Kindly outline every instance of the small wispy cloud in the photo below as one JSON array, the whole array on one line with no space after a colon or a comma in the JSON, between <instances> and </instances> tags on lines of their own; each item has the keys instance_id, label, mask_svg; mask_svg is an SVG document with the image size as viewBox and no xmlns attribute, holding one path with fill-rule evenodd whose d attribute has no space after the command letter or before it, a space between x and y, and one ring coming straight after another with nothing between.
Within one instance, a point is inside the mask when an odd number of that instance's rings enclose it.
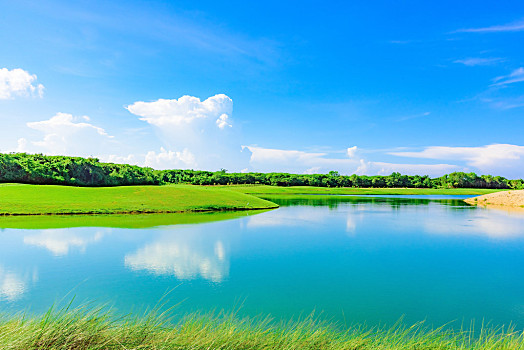
<instances>
[{"instance_id":1,"label":"small wispy cloud","mask_svg":"<svg viewBox=\"0 0 524 350\"><path fill-rule=\"evenodd\" d=\"M415 41L411 40L390 40L389 43L392 44L397 44L401 45L413 43Z\"/></svg>"},{"instance_id":2,"label":"small wispy cloud","mask_svg":"<svg viewBox=\"0 0 524 350\"><path fill-rule=\"evenodd\" d=\"M414 119L424 117L430 116L431 112L425 112L423 113L412 115L404 116L400 118L397 119L398 122Z\"/></svg>"},{"instance_id":3,"label":"small wispy cloud","mask_svg":"<svg viewBox=\"0 0 524 350\"><path fill-rule=\"evenodd\" d=\"M460 29L453 32L455 33L461 33L459 32L468 33L486 33L505 32L509 32L524 31L524 20L519 21L502 25L498 25L486 27L476 28L470 28Z\"/></svg>"},{"instance_id":4,"label":"small wispy cloud","mask_svg":"<svg viewBox=\"0 0 524 350\"><path fill-rule=\"evenodd\" d=\"M183 50L192 49L203 52L207 55L212 54L230 61L234 59L239 62L256 66L261 65L278 65L281 61L283 53L283 48L282 44L270 38L249 36L242 32L229 30L219 23L214 23L188 13L166 11L152 4L147 9L127 3L125 5L108 2L96 5L88 2L79 9L77 5L66 3L61 6L59 15L48 6L37 4L30 6L34 10L39 11L41 15L53 18L58 18L83 28L93 26L116 33L124 33L126 37L131 38L133 47L140 46L141 40L146 39L150 42L158 42L168 47L178 48ZM84 35L78 40L73 40L65 36L63 45L85 47L95 50L99 47L97 41L92 38L89 31L79 30ZM83 67L57 67L74 75L92 74ZM117 64L111 59L106 59L99 63L103 65L113 65ZM145 46L140 48L147 52L151 46Z\"/></svg>"},{"instance_id":5,"label":"small wispy cloud","mask_svg":"<svg viewBox=\"0 0 524 350\"><path fill-rule=\"evenodd\" d=\"M488 105L492 108L500 110L507 110L524 107L524 96L521 91L522 84L516 86L512 89L505 89L515 84L524 82L524 67L516 68L509 74L496 77L492 79L492 82L485 91L470 99L460 101L460 102L479 101Z\"/></svg>"},{"instance_id":6,"label":"small wispy cloud","mask_svg":"<svg viewBox=\"0 0 524 350\"><path fill-rule=\"evenodd\" d=\"M484 103L489 103L491 107L497 109L502 110L506 110L524 107L524 94L523 96L507 98L490 99L490 98L481 99L481 101L486 102Z\"/></svg>"},{"instance_id":7,"label":"small wispy cloud","mask_svg":"<svg viewBox=\"0 0 524 350\"><path fill-rule=\"evenodd\" d=\"M455 62L453 63L465 64L463 65L470 66L483 66L495 64L504 61L504 59L502 58L495 57L493 58L467 58L453 61Z\"/></svg>"},{"instance_id":8,"label":"small wispy cloud","mask_svg":"<svg viewBox=\"0 0 524 350\"><path fill-rule=\"evenodd\" d=\"M495 78L494 81L495 83L491 85L493 86L499 86L522 82L524 81L524 67L520 67L512 72L508 75Z\"/></svg>"}]
</instances>

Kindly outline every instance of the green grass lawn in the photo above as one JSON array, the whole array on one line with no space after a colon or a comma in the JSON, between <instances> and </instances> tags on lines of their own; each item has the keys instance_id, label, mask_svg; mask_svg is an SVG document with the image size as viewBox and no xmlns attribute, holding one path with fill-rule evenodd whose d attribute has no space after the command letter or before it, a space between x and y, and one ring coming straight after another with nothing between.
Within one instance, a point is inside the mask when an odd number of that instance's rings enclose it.
<instances>
[{"instance_id":1,"label":"green grass lawn","mask_svg":"<svg viewBox=\"0 0 524 350\"><path fill-rule=\"evenodd\" d=\"M416 188L330 188L322 187L300 186L282 187L263 185L234 185L230 186L219 186L217 187L225 188L242 193L255 195L260 194L287 194L291 195L298 194L312 194L341 195L349 194L354 195L443 195L481 195L496 192L501 190L491 189L438 189Z\"/></svg>"},{"instance_id":2,"label":"green grass lawn","mask_svg":"<svg viewBox=\"0 0 524 350\"><path fill-rule=\"evenodd\" d=\"M332 188L299 186L295 187L257 186L203 186L181 185L151 186L94 187L80 187L45 185L0 184L0 215L76 214L161 213L264 209L277 207L275 203L256 197L266 195L306 195L310 194L339 195L351 194L356 195L369 195L392 194L411 195L415 194L426 195L452 194L461 195L480 195L494 192L498 190L482 189L432 189L384 188Z\"/></svg>"},{"instance_id":3,"label":"green grass lawn","mask_svg":"<svg viewBox=\"0 0 524 350\"><path fill-rule=\"evenodd\" d=\"M240 192L222 188L215 188L186 185L152 186L100 187L98 188L45 185L1 185L0 190L0 215L16 214L20 215L37 214L96 214L119 213L158 213L258 209L265 209L278 207L274 203Z\"/></svg>"}]
</instances>

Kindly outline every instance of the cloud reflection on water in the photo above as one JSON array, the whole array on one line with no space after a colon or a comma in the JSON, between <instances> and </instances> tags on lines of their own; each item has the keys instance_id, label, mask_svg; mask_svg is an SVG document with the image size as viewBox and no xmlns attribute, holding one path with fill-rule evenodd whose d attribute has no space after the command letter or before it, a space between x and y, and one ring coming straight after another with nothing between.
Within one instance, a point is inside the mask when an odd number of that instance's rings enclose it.
<instances>
[{"instance_id":1,"label":"cloud reflection on water","mask_svg":"<svg viewBox=\"0 0 524 350\"><path fill-rule=\"evenodd\" d=\"M524 215L520 214L512 214L496 210L481 208L476 208L468 211L467 215L455 216L443 215L427 216L424 221L424 226L427 232L444 235L477 235L486 236L492 239L507 239L524 237Z\"/></svg>"},{"instance_id":2,"label":"cloud reflection on water","mask_svg":"<svg viewBox=\"0 0 524 350\"><path fill-rule=\"evenodd\" d=\"M22 275L5 268L4 266L0 265L0 301L6 301L10 302L18 300L28 290L28 286L31 281L34 283L38 280L38 275L37 270L34 270L30 278L28 274Z\"/></svg>"},{"instance_id":3,"label":"cloud reflection on water","mask_svg":"<svg viewBox=\"0 0 524 350\"><path fill-rule=\"evenodd\" d=\"M93 234L93 231L83 232L75 232L74 234L72 230L64 229L45 229L36 234L25 236L23 240L25 244L46 248L48 250L55 256L64 256L68 254L72 248L77 248L83 253L88 245L88 244L100 241L104 236L103 232L98 231Z\"/></svg>"},{"instance_id":4,"label":"cloud reflection on water","mask_svg":"<svg viewBox=\"0 0 524 350\"><path fill-rule=\"evenodd\" d=\"M325 223L333 224L339 221L341 226L345 225L345 231L351 236L355 236L364 231L371 232L376 228L391 227L392 231L401 233L417 231L428 234L482 236L492 239L507 239L524 237L524 214L484 208L472 208L465 205L451 205L447 202L441 201L426 201L425 205L417 205L414 200L412 205L407 205L410 199L403 199L402 205L395 205L395 200L380 202L355 202L350 204L342 202L338 203L337 210L332 210L326 206L291 206L250 217L247 226L251 228L270 226L302 226L309 229L313 225L321 226Z\"/></svg>"},{"instance_id":5,"label":"cloud reflection on water","mask_svg":"<svg viewBox=\"0 0 524 350\"><path fill-rule=\"evenodd\" d=\"M199 232L186 232L185 231L162 235L155 241L146 245L135 252L125 256L125 266L134 270L144 270L157 275L171 275L181 280L192 280L200 277L213 282L220 282L229 276L229 259L226 247L222 240L214 238Z\"/></svg>"},{"instance_id":6,"label":"cloud reflection on water","mask_svg":"<svg viewBox=\"0 0 524 350\"><path fill-rule=\"evenodd\" d=\"M294 226L292 227L303 226L308 228L317 227L321 227L328 220L332 222L345 216L345 222L346 231L349 235L353 235L358 232L357 227L360 222L365 218L365 207L358 205L353 205L350 210L331 210L325 207L309 207L305 206L295 207L285 207L272 211L256 215L249 217L247 224L247 228L255 228L271 226ZM385 211L392 211L390 208Z\"/></svg>"},{"instance_id":7,"label":"cloud reflection on water","mask_svg":"<svg viewBox=\"0 0 524 350\"><path fill-rule=\"evenodd\" d=\"M314 224L318 225L323 223L329 215L333 214L327 210L319 210L319 207L310 207L304 206L297 209L299 207L285 207L256 215L250 216L247 223L247 228L253 228L271 226L302 226Z\"/></svg>"}]
</instances>

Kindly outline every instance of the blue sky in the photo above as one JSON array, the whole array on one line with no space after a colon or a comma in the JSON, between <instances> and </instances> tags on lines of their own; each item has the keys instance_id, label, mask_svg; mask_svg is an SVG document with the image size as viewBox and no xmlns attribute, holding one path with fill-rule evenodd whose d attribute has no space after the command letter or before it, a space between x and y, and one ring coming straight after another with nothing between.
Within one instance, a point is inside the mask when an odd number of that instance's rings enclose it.
<instances>
[{"instance_id":1,"label":"blue sky","mask_svg":"<svg viewBox=\"0 0 524 350\"><path fill-rule=\"evenodd\" d=\"M227 169L231 171L282 171L309 173L337 170L345 174L388 174L394 171L435 176L454 171L472 171L516 178L524 177L524 4L519 1L494 2L482 1L399 2L379 1L359 2L277 1L254 2L170 1L0 1L0 150L88 156L95 156L106 161L127 162L161 168Z\"/></svg>"}]
</instances>

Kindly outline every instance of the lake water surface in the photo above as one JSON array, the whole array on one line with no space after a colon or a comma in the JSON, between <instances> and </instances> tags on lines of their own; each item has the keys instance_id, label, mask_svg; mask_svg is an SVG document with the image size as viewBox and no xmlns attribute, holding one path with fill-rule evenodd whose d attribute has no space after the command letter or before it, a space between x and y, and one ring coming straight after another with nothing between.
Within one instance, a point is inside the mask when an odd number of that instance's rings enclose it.
<instances>
[{"instance_id":1,"label":"lake water surface","mask_svg":"<svg viewBox=\"0 0 524 350\"><path fill-rule=\"evenodd\" d=\"M512 323L524 330L524 214L477 208L464 204L459 196L298 196L267 197L281 205L280 209L259 213L236 213L118 217L0 218L0 307L0 311L15 312L19 311L42 312L61 300L92 301L109 304L121 312L137 311L154 306L169 290L168 305L180 303L178 312L240 309L240 315L271 315L279 320L307 315L314 311L322 317L341 323L392 324L402 317L407 324L423 320L437 327L453 320L458 327L462 323L489 321L497 325Z\"/></svg>"}]
</instances>

